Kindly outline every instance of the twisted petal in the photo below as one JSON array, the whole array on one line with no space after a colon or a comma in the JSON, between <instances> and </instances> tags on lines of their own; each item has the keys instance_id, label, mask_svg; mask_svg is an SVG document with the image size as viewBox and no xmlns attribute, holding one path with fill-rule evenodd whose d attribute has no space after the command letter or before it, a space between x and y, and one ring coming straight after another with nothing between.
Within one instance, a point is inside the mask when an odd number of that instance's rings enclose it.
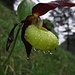
<instances>
[{"instance_id":1,"label":"twisted petal","mask_svg":"<svg viewBox=\"0 0 75 75\"><path fill-rule=\"evenodd\" d=\"M38 14L39 16L43 15L48 12L48 11L53 9L57 7L59 5L55 3L40 3L36 5L35 5L32 10L32 14Z\"/></svg>"},{"instance_id":2,"label":"twisted petal","mask_svg":"<svg viewBox=\"0 0 75 75\"><path fill-rule=\"evenodd\" d=\"M58 6L65 7L66 6L71 7L75 6L75 3L73 3L68 0L56 0L58 1L53 1L53 3L58 3L60 5Z\"/></svg>"},{"instance_id":3,"label":"twisted petal","mask_svg":"<svg viewBox=\"0 0 75 75\"><path fill-rule=\"evenodd\" d=\"M61 7L59 6L64 7L66 6L71 7L75 6L75 4L70 2L69 0L55 0L57 1L53 1L49 3L40 3L36 5L32 8L32 14L38 14L40 16L44 15L46 13L50 10L52 10L56 8L57 7Z\"/></svg>"},{"instance_id":4,"label":"twisted petal","mask_svg":"<svg viewBox=\"0 0 75 75\"><path fill-rule=\"evenodd\" d=\"M22 28L21 37L22 40L26 49L27 57L29 57L31 52L32 45L26 41L24 37L26 28L30 25L32 20L31 21L31 16L28 16L24 22L24 24Z\"/></svg>"},{"instance_id":5,"label":"twisted petal","mask_svg":"<svg viewBox=\"0 0 75 75\"><path fill-rule=\"evenodd\" d=\"M6 50L7 52L9 48L14 39L14 31L16 27L18 24L15 24L10 33L6 44Z\"/></svg>"}]
</instances>

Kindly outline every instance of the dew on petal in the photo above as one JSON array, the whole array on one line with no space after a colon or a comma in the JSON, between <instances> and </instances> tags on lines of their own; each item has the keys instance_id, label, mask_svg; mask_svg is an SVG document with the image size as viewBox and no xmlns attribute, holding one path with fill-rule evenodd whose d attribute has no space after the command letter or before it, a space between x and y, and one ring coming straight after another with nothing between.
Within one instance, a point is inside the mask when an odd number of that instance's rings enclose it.
<instances>
[{"instance_id":1,"label":"dew on petal","mask_svg":"<svg viewBox=\"0 0 75 75\"><path fill-rule=\"evenodd\" d=\"M38 36L40 36L39 34Z\"/></svg>"},{"instance_id":2,"label":"dew on petal","mask_svg":"<svg viewBox=\"0 0 75 75\"><path fill-rule=\"evenodd\" d=\"M46 33L48 32L43 32Z\"/></svg>"},{"instance_id":3,"label":"dew on petal","mask_svg":"<svg viewBox=\"0 0 75 75\"><path fill-rule=\"evenodd\" d=\"M42 39L39 41L42 42Z\"/></svg>"},{"instance_id":4,"label":"dew on petal","mask_svg":"<svg viewBox=\"0 0 75 75\"><path fill-rule=\"evenodd\" d=\"M50 47L50 43L47 47L48 50Z\"/></svg>"},{"instance_id":5,"label":"dew on petal","mask_svg":"<svg viewBox=\"0 0 75 75\"><path fill-rule=\"evenodd\" d=\"M34 38L35 40L37 39L35 38Z\"/></svg>"}]
</instances>

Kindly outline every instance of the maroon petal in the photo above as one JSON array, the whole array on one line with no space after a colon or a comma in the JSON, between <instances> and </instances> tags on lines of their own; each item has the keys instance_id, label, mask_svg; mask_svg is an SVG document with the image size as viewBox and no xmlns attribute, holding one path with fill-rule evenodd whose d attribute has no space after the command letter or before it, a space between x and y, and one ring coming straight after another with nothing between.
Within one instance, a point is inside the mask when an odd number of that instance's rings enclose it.
<instances>
[{"instance_id":1,"label":"maroon petal","mask_svg":"<svg viewBox=\"0 0 75 75\"><path fill-rule=\"evenodd\" d=\"M55 0L58 1L60 1L63 2L68 0Z\"/></svg>"},{"instance_id":2,"label":"maroon petal","mask_svg":"<svg viewBox=\"0 0 75 75\"><path fill-rule=\"evenodd\" d=\"M28 17L27 18L24 22L24 24L22 28L21 37L22 40L26 49L27 57L29 57L31 52L32 45L26 41L24 37L26 28L31 24L31 19L30 21L31 17L30 16Z\"/></svg>"},{"instance_id":3,"label":"maroon petal","mask_svg":"<svg viewBox=\"0 0 75 75\"><path fill-rule=\"evenodd\" d=\"M7 52L9 48L14 39L14 31L16 27L18 24L15 24L10 33L6 44L6 50Z\"/></svg>"},{"instance_id":4,"label":"maroon petal","mask_svg":"<svg viewBox=\"0 0 75 75\"><path fill-rule=\"evenodd\" d=\"M59 6L64 7L66 6L71 7L75 6L75 4L70 2L68 1L70 0L55 0L57 1L53 1L49 3L40 3L36 5L32 8L32 14L37 14L39 16L43 15L48 12L48 11L53 9L57 7L61 7Z\"/></svg>"},{"instance_id":5,"label":"maroon petal","mask_svg":"<svg viewBox=\"0 0 75 75\"><path fill-rule=\"evenodd\" d=\"M65 7L66 6L71 7L75 6L75 3L73 3L68 0L57 0L52 2L60 5L59 6Z\"/></svg>"},{"instance_id":6,"label":"maroon petal","mask_svg":"<svg viewBox=\"0 0 75 75\"><path fill-rule=\"evenodd\" d=\"M72 7L75 6L75 4L73 3L66 2L68 3L63 3L63 7L64 6Z\"/></svg>"},{"instance_id":7,"label":"maroon petal","mask_svg":"<svg viewBox=\"0 0 75 75\"><path fill-rule=\"evenodd\" d=\"M51 2L53 3L40 3L36 5L32 8L32 14L38 14L39 16L43 15L48 12L48 11L53 9L57 7L58 5L58 4L54 2L55 3Z\"/></svg>"}]
</instances>

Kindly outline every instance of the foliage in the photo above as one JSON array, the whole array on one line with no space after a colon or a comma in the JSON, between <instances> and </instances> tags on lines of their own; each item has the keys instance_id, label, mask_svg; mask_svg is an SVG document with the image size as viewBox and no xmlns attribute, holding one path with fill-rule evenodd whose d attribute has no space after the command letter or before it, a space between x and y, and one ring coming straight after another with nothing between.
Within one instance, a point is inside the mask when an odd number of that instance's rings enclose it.
<instances>
[{"instance_id":1,"label":"foliage","mask_svg":"<svg viewBox=\"0 0 75 75\"><path fill-rule=\"evenodd\" d=\"M19 20L23 20L24 19L29 15L31 15L33 5L35 5L29 0L23 0L19 5L17 11L18 16Z\"/></svg>"},{"instance_id":2,"label":"foliage","mask_svg":"<svg viewBox=\"0 0 75 75\"><path fill-rule=\"evenodd\" d=\"M13 4L14 4L16 0L0 0L2 2L8 7L11 9L13 9Z\"/></svg>"},{"instance_id":3,"label":"foliage","mask_svg":"<svg viewBox=\"0 0 75 75\"><path fill-rule=\"evenodd\" d=\"M17 22L17 19L15 14L10 10L2 5L2 3L0 3L0 28L1 32L0 30L0 75L48 75L46 74L51 75L74 75L75 73L75 56L71 55L72 54L68 52L60 48L59 47L56 51L55 50L51 56L49 52L45 53L46 52L40 52L39 50L35 51L34 50L33 48L32 51L30 59L27 59L26 54L24 48L24 46L21 41L20 35L19 34L18 39L16 43L16 47L15 48L12 56L11 57L10 62L7 63L3 69L2 66L2 65L4 61L8 55L10 51L10 49L7 53L5 50L5 47L6 41L8 34L10 31L10 30L15 22Z\"/></svg>"}]
</instances>

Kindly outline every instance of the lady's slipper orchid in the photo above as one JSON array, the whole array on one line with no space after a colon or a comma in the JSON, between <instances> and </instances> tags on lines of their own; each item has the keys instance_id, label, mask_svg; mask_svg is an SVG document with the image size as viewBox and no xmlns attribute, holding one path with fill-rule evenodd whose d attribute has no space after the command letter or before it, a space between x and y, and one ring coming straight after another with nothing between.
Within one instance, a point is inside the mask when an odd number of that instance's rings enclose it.
<instances>
[{"instance_id":1,"label":"lady's slipper orchid","mask_svg":"<svg viewBox=\"0 0 75 75\"><path fill-rule=\"evenodd\" d=\"M67 0L55 0L57 1L53 1L49 3L40 3L36 5L32 8L32 15L27 16L27 18L26 18L19 23L15 24L10 33L8 38L6 46L6 48L7 52L9 48L14 39L14 31L17 25L21 24L20 23L24 24L22 28L22 30L21 37L26 49L27 56L29 57L31 52L32 45L25 39L25 31L29 25L36 24L38 26L39 25L38 22L39 24L41 20L40 17L41 16L45 14L50 10L52 10L56 8L57 7L61 7L59 6L64 7L66 6L71 7L75 6L75 4L73 3L71 3ZM41 23L41 25L47 29L48 29L44 23ZM39 20L40 20L40 21L39 22Z\"/></svg>"}]
</instances>

